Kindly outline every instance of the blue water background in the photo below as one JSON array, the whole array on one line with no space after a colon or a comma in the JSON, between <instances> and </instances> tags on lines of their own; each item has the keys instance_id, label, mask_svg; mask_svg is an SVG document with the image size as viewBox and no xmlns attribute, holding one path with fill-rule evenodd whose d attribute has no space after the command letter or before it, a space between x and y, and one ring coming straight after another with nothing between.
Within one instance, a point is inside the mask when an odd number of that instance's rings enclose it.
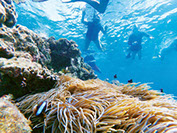
<instances>
[{"instance_id":1,"label":"blue water background","mask_svg":"<svg viewBox=\"0 0 177 133\"><path fill-rule=\"evenodd\" d=\"M101 21L102 25L108 25L107 37L100 32L100 40L105 50L104 52L100 52L92 42L90 45L90 49L95 49L94 55L96 59L97 66L101 69L102 73L96 73L100 79L104 80L109 77L109 81L113 80L116 73L118 78L121 83L127 83L128 79L133 79L134 82L149 83L152 89L159 90L163 88L165 93L169 93L177 96L177 52L170 53L162 62L157 56L162 49L168 47L177 36L177 0L118 0L110 0L109 4L105 13L101 15L102 20ZM33 2L30 0L26 0L26 3L16 5L16 10L18 14L18 23L27 27L42 36L47 37L53 36L57 39L62 38L66 38L70 40L74 40L78 45L83 53L85 34L87 29L81 22L82 10L86 3L81 2L65 4L58 0L51 0L44 2ZM135 60L127 59L125 58L126 54L128 36L130 35L134 24L138 24L140 29L152 35L155 38L151 40L144 38L143 40L142 59L135 58Z\"/></svg>"}]
</instances>

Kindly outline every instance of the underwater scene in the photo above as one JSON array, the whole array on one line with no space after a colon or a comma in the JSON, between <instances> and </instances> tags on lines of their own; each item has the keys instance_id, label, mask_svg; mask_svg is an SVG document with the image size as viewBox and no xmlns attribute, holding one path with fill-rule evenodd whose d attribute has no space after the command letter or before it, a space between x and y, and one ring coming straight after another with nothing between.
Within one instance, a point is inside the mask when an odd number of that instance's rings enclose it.
<instances>
[{"instance_id":1,"label":"underwater scene","mask_svg":"<svg viewBox=\"0 0 177 133\"><path fill-rule=\"evenodd\" d=\"M176 99L177 93L177 29L176 23L177 19L177 0L71 0L0 0L0 133L177 133L177 103Z\"/></svg>"},{"instance_id":2,"label":"underwater scene","mask_svg":"<svg viewBox=\"0 0 177 133\"><path fill-rule=\"evenodd\" d=\"M99 79L104 80L108 78L110 81L114 79L114 75L117 74L117 79L122 83L127 83L131 78L134 82L149 83L152 88L158 90L163 88L165 93L177 95L177 73L176 69L177 63L177 52L169 52L165 56L164 61L158 58L162 50L170 46L170 45L176 38L176 34L177 4L177 0L158 0L154 1L148 0L110 0L107 7L106 11L100 15L102 27L107 26L107 33L105 36L101 31L99 34L99 40L104 50L102 53L92 41L89 48L96 61L96 64L101 72L95 71ZM88 27L81 22L82 12L84 9L90 14L86 16L85 19L91 20L90 16L94 14L90 7L85 7L85 2L69 3L63 3L59 0L51 0L43 2L34 2L30 0L16 6L16 10L18 14L17 23L25 26L36 33L42 36L47 37L53 36L57 39L64 38L75 41L82 53L83 58L90 53L84 53L86 31ZM143 37L142 46L142 58L140 61L137 55L134 60L126 58L128 46L128 39L132 31L132 29L135 24L138 26L139 30L148 33L154 38L149 40L147 37Z\"/></svg>"}]
</instances>

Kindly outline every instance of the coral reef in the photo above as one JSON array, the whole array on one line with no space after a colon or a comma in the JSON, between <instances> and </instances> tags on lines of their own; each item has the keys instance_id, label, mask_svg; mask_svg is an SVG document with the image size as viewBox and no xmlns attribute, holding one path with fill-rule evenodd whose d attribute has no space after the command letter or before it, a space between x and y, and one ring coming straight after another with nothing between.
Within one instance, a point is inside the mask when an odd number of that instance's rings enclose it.
<instances>
[{"instance_id":1,"label":"coral reef","mask_svg":"<svg viewBox=\"0 0 177 133\"><path fill-rule=\"evenodd\" d=\"M12 93L16 98L22 96L26 94L39 92L43 91L47 91L48 89L52 88L55 83L58 76L57 75L65 74L77 77L84 80L96 78L96 76L90 66L84 63L83 59L80 54L80 50L78 49L76 44L72 41L68 41L67 39L62 39L56 40L51 37L48 40L39 36L32 31L21 25L18 25L12 28L8 28L4 26L0 29L1 34L0 41L0 69L1 77L0 88L1 86L0 96L5 94ZM51 70L47 69L50 68Z\"/></svg>"},{"instance_id":2,"label":"coral reef","mask_svg":"<svg viewBox=\"0 0 177 133\"><path fill-rule=\"evenodd\" d=\"M17 20L17 13L15 12L15 8L13 2L14 1L8 0L1 0L0 3L0 26L1 28L2 24L6 25L8 27L13 27L15 24Z\"/></svg>"},{"instance_id":3,"label":"coral reef","mask_svg":"<svg viewBox=\"0 0 177 133\"><path fill-rule=\"evenodd\" d=\"M73 78L66 76L61 76L55 88L50 90L47 92L40 93L33 95L28 96L24 98L19 100L18 106L23 113L27 116L30 116L31 121L34 125L33 128L37 128L51 132L89 132L93 133L98 132L119 132L123 133L125 132L130 133L143 132L147 133L152 132L164 132L169 133L177 131L177 103L172 97L153 90L149 90L150 87L146 84L139 84L132 83L124 85L122 84L119 86L102 81L98 79L83 81L77 78ZM47 103L47 107L45 111L40 117L33 115L33 107L44 101L48 102Z\"/></svg>"},{"instance_id":4,"label":"coral reef","mask_svg":"<svg viewBox=\"0 0 177 133\"><path fill-rule=\"evenodd\" d=\"M24 116L18 109L10 100L9 98L8 100L8 96L10 98L8 95L6 96L4 96L0 98L0 132L3 133L30 133L32 131L29 125L30 123L31 122L24 117Z\"/></svg>"},{"instance_id":5,"label":"coral reef","mask_svg":"<svg viewBox=\"0 0 177 133\"><path fill-rule=\"evenodd\" d=\"M52 68L53 68L57 71L68 68L67 73L71 74L73 77L77 77L84 80L96 78L97 77L92 69L88 64L84 63L84 61L82 57L81 58L81 54L80 50L76 47L78 47L76 43L73 41L68 41L67 39L63 39L55 40L55 38L54 37L50 37L48 40L48 41L50 45L51 53L51 57L52 59L51 64Z\"/></svg>"},{"instance_id":6,"label":"coral reef","mask_svg":"<svg viewBox=\"0 0 177 133\"><path fill-rule=\"evenodd\" d=\"M22 51L30 53L30 54L33 58L33 61L37 62L43 65L43 66L49 64L51 61L50 50L49 45L46 40L46 39L41 37L25 27L20 25L16 25L15 27L11 29L6 27L2 27L0 30L1 34L0 39L1 37L0 51L2 51L1 56L2 57L9 58L13 56L15 51Z\"/></svg>"},{"instance_id":7,"label":"coral reef","mask_svg":"<svg viewBox=\"0 0 177 133\"><path fill-rule=\"evenodd\" d=\"M83 59L80 54L81 54L80 50L77 48L77 44L73 41L68 41L67 39L63 39L55 40L55 38L51 36L48 40L39 36L32 31L23 26L19 25L18 25L12 29L7 28L2 26L1 31L0 50L1 52L0 57L10 58L14 56L14 52L17 51L21 51L28 52L33 57L33 61L39 63L44 66L48 66L53 69L57 72L66 69L67 67L69 71L66 73L70 73L73 76L77 77L84 80L95 78L97 77L94 73L94 72L88 64L84 63Z\"/></svg>"},{"instance_id":8,"label":"coral reef","mask_svg":"<svg viewBox=\"0 0 177 133\"><path fill-rule=\"evenodd\" d=\"M39 63L33 62L32 61L32 56L29 54L28 53L16 52L15 54L16 56L12 58L8 59L4 58L0 58L0 66L1 78L0 89L1 87L0 95L8 94L9 93L13 94L16 98L30 93L34 93L38 92L45 91L49 90L55 83L58 76L46 68L41 66Z\"/></svg>"}]
</instances>

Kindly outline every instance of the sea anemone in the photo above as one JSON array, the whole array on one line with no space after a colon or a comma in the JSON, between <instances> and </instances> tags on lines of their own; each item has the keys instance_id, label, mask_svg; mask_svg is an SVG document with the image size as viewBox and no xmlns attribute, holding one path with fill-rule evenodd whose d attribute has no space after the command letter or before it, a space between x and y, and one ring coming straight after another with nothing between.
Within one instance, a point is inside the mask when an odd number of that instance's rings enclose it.
<instances>
[{"instance_id":1,"label":"sea anemone","mask_svg":"<svg viewBox=\"0 0 177 133\"><path fill-rule=\"evenodd\" d=\"M150 87L146 84L140 84L134 83L123 85L118 86L98 79L94 79L85 81L75 78L65 76L61 76L55 88L45 92L32 95L19 99L18 106L23 113L27 116L29 116L33 124L33 129L43 127L42 130L54 132L81 133L90 132L88 133L103 132L126 132L130 133L143 132L149 133L150 132L170 132L177 131L177 102L170 95L166 95L154 90L149 90ZM45 112L40 116L36 116L33 112L33 107L44 101L48 103Z\"/></svg>"}]
</instances>

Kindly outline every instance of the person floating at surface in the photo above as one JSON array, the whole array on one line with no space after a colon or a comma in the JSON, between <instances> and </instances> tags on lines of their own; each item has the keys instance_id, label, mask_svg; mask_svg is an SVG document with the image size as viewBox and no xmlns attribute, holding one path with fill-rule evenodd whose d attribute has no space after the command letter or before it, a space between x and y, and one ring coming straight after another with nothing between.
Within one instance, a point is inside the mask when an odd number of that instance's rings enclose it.
<instances>
[{"instance_id":1,"label":"person floating at surface","mask_svg":"<svg viewBox=\"0 0 177 133\"><path fill-rule=\"evenodd\" d=\"M165 48L162 50L160 55L159 56L161 59L162 61L165 57L166 56L170 53L174 51L176 51L177 53L177 39L175 39L170 45L169 47Z\"/></svg>"},{"instance_id":2,"label":"person floating at surface","mask_svg":"<svg viewBox=\"0 0 177 133\"><path fill-rule=\"evenodd\" d=\"M94 15L94 16L91 22L88 22L84 20L85 12L84 10L82 13L82 17L81 22L89 27L88 28L86 35L85 44L85 50L88 50L90 42L93 41L96 45L98 49L102 51L102 47L98 39L98 35L101 30L104 34L106 34L107 28L107 26L105 26L105 28L102 27L100 23L100 19L98 15Z\"/></svg>"},{"instance_id":3,"label":"person floating at surface","mask_svg":"<svg viewBox=\"0 0 177 133\"><path fill-rule=\"evenodd\" d=\"M107 7L109 0L100 0L100 2L99 2L95 0L62 0L63 3L78 2L78 1L83 2L85 2L90 5L99 12L102 13L104 13Z\"/></svg>"},{"instance_id":4,"label":"person floating at surface","mask_svg":"<svg viewBox=\"0 0 177 133\"><path fill-rule=\"evenodd\" d=\"M128 45L130 46L128 50L129 52L126 57L127 58L133 57L131 58L134 59L135 59L135 55L138 54L139 59L141 59L141 53L142 45L141 47L142 39L144 36L149 38L152 39L153 37L144 32L139 31L136 25L133 27L133 32L129 37L128 41Z\"/></svg>"}]
</instances>

